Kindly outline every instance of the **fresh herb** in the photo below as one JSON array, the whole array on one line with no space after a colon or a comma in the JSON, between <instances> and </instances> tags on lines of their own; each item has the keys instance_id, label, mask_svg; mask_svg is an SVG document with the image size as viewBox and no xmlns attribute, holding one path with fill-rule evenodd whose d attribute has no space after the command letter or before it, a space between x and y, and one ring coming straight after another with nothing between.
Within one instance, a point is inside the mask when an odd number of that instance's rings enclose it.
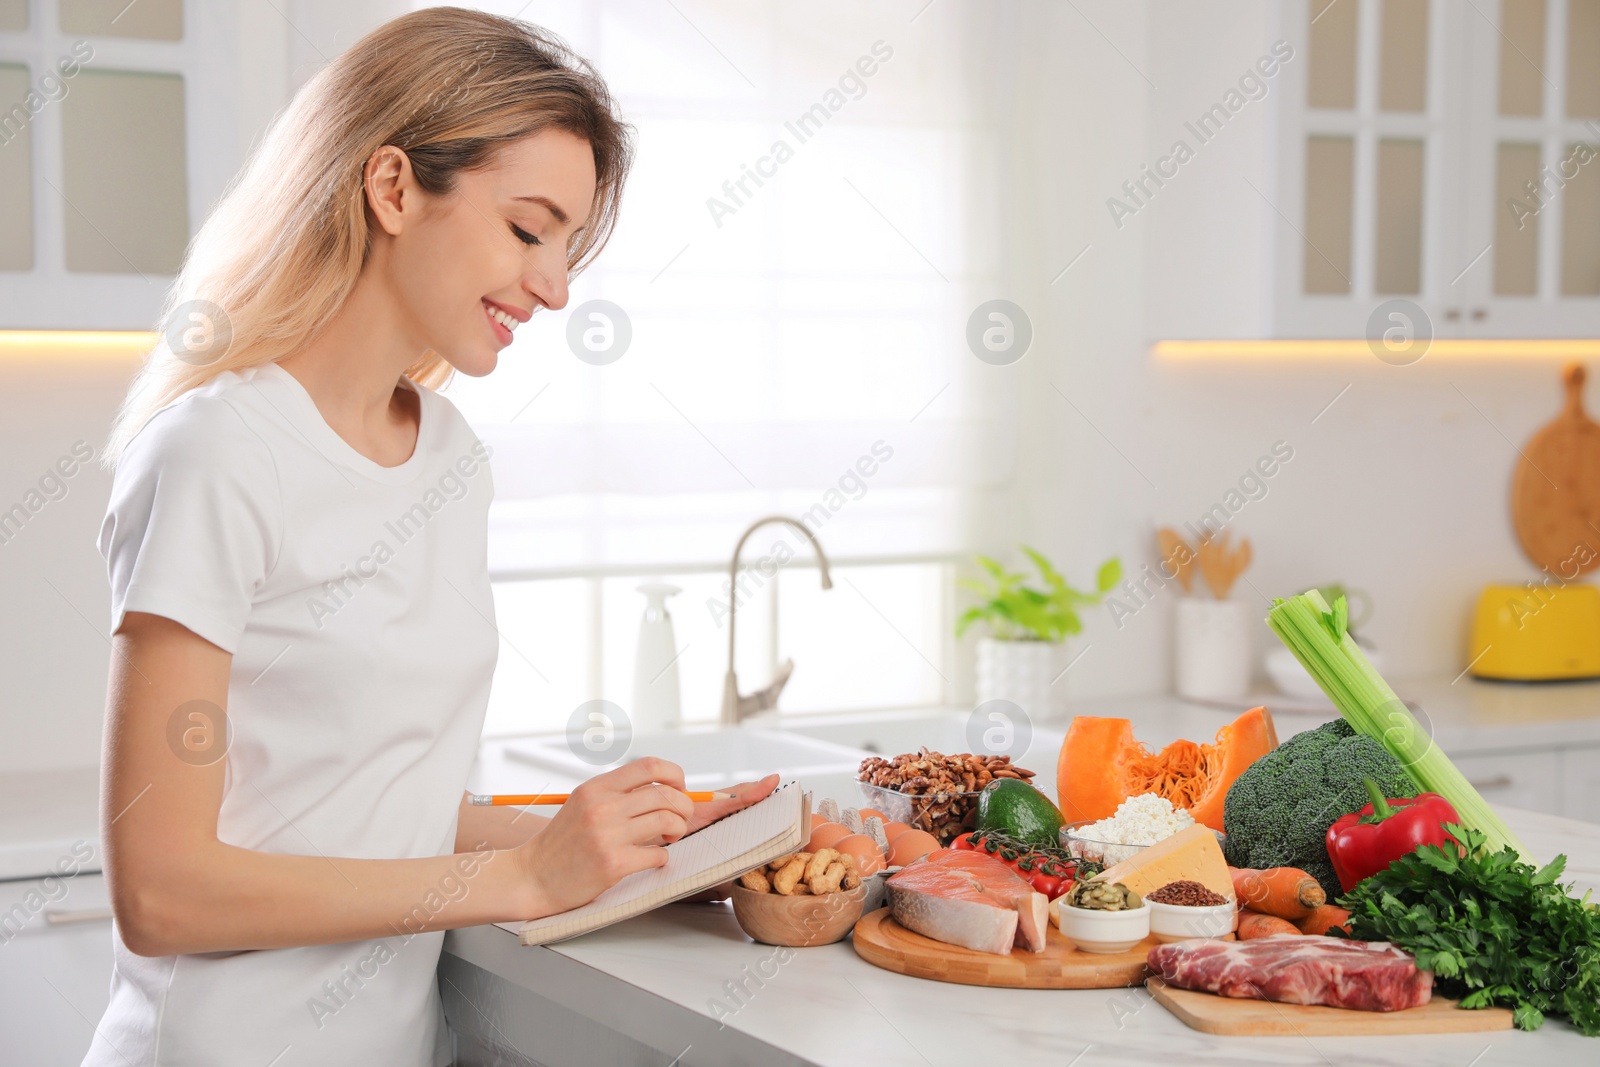
<instances>
[{"instance_id":1,"label":"fresh herb","mask_svg":"<svg viewBox=\"0 0 1600 1067\"><path fill-rule=\"evenodd\" d=\"M1389 941L1414 955L1419 968L1433 971L1437 990L1461 998L1461 1008L1511 1007L1518 1029L1537 1029L1548 1014L1564 1015L1586 1036L1600 1036L1600 912L1587 898L1574 899L1558 881L1567 860L1563 855L1537 871L1509 847L1489 852L1486 835L1466 826L1446 827L1466 851L1426 844L1363 881L1337 902L1350 910L1350 936L1360 940Z\"/></svg>"},{"instance_id":2,"label":"fresh herb","mask_svg":"<svg viewBox=\"0 0 1600 1067\"><path fill-rule=\"evenodd\" d=\"M1524 858L1529 854L1511 830L1432 739L1430 734L1372 666L1364 651L1347 632L1348 620L1345 599L1339 596L1331 608L1316 590L1287 599L1276 600L1266 621L1356 731L1379 742L1400 761L1421 792L1433 792L1448 800L1463 822L1482 832L1495 850L1510 846Z\"/></svg>"},{"instance_id":3,"label":"fresh herb","mask_svg":"<svg viewBox=\"0 0 1600 1067\"><path fill-rule=\"evenodd\" d=\"M991 585L963 578L959 584L985 597L984 602L967 610L958 618L955 631L958 638L974 621L987 623L994 637L1004 640L1035 640L1055 643L1081 631L1082 624L1077 608L1099 603L1105 594L1122 579L1121 562L1113 557L1102 564L1097 575L1095 593L1084 592L1072 587L1044 556L1024 545L1023 551L1033 562L1046 586L1043 590L1025 586L1026 574L1010 571L991 557L979 555L975 559L989 574Z\"/></svg>"}]
</instances>

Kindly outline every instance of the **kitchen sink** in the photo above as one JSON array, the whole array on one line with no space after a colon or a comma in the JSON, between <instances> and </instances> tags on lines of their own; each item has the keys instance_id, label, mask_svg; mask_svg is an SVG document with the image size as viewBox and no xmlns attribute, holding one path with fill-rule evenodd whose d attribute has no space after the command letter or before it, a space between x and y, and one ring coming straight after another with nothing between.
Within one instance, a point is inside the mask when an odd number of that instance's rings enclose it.
<instances>
[{"instance_id":1,"label":"kitchen sink","mask_svg":"<svg viewBox=\"0 0 1600 1067\"><path fill-rule=\"evenodd\" d=\"M727 728L699 728L634 734L615 761L598 766L582 759L570 749L565 735L520 740L506 744L505 756L579 781L613 768L630 759L649 755L667 759L684 769L686 788L706 788L758 778L776 771L786 778L846 774L853 776L866 753L857 748L788 731L746 727Z\"/></svg>"}]
</instances>

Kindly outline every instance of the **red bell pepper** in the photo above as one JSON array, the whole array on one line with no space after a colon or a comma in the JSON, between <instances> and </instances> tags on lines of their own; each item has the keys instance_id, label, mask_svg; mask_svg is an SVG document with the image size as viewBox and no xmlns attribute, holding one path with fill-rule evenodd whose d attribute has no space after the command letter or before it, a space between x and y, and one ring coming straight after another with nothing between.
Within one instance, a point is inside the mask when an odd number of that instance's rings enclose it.
<instances>
[{"instance_id":1,"label":"red bell pepper","mask_svg":"<svg viewBox=\"0 0 1600 1067\"><path fill-rule=\"evenodd\" d=\"M1413 798L1386 799L1370 777L1364 784L1372 801L1359 811L1342 816L1329 827L1326 838L1328 855L1343 890L1348 893L1357 883L1389 866L1392 862L1424 845L1458 844L1443 826L1460 822L1459 816L1448 800L1435 793L1424 793Z\"/></svg>"}]
</instances>

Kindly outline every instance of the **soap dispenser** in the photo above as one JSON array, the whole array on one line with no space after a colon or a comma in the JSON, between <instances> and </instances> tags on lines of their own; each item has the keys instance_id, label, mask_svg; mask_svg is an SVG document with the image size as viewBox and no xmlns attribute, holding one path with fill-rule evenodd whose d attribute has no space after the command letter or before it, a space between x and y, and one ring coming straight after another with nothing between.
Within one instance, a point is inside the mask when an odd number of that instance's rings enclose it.
<instances>
[{"instance_id":1,"label":"soap dispenser","mask_svg":"<svg viewBox=\"0 0 1600 1067\"><path fill-rule=\"evenodd\" d=\"M646 607L641 621L636 656L632 706L630 714L635 732L675 728L681 722L681 700L677 661L678 655L673 624L666 605L667 598L680 592L680 588L664 582L646 582L636 587L646 598Z\"/></svg>"}]
</instances>

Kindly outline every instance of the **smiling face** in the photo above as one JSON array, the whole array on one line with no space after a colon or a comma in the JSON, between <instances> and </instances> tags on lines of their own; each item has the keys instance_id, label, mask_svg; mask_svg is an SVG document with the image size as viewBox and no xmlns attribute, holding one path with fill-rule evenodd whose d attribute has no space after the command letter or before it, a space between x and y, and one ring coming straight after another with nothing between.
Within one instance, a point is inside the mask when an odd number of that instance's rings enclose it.
<instances>
[{"instance_id":1,"label":"smiling face","mask_svg":"<svg viewBox=\"0 0 1600 1067\"><path fill-rule=\"evenodd\" d=\"M401 209L374 231L384 249L377 256L417 350L432 348L462 373L479 378L493 370L515 327L541 306L560 310L568 300L568 249L574 233L587 223L597 188L593 154L588 142L563 130L547 129L503 147L488 168L457 173L455 189L435 198L418 188L406 162L398 163L395 179Z\"/></svg>"}]
</instances>

